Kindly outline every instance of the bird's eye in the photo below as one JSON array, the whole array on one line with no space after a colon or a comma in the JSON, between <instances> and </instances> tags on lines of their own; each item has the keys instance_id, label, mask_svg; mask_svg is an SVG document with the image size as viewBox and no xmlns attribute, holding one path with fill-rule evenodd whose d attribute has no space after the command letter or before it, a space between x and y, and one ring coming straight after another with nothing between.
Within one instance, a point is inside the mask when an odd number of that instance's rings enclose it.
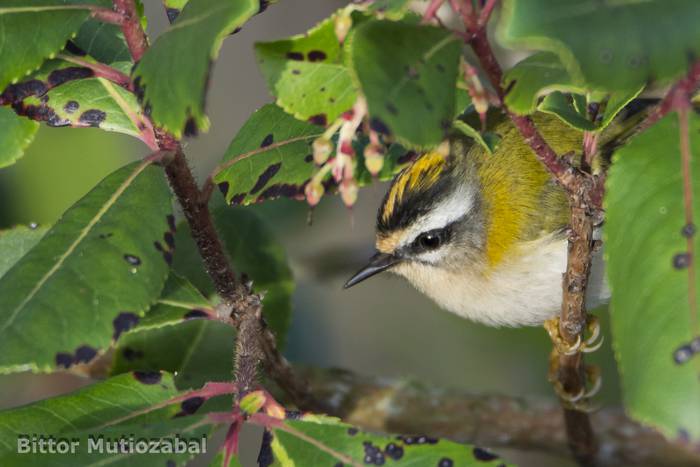
<instances>
[{"instance_id":1,"label":"bird's eye","mask_svg":"<svg viewBox=\"0 0 700 467\"><path fill-rule=\"evenodd\" d=\"M441 246L442 242L442 236L437 232L427 232L420 235L417 239L417 243L421 249L428 250L432 250L436 249Z\"/></svg>"}]
</instances>

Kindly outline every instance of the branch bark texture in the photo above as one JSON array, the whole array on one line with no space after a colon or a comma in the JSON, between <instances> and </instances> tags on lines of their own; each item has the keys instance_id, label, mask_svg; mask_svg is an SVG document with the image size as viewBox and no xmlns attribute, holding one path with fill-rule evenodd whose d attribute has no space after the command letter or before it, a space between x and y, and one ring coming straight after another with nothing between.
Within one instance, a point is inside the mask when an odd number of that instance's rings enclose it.
<instances>
[{"instance_id":1,"label":"branch bark texture","mask_svg":"<svg viewBox=\"0 0 700 467\"><path fill-rule=\"evenodd\" d=\"M185 216L206 269L220 297L231 311L231 321L238 331L237 345L234 353L235 375L239 397L257 386L258 366L265 359L271 376L280 387L287 389L292 399L302 407L316 408L304 382L299 380L276 348L274 336L266 327L262 315L262 305L260 296L252 293L248 286L238 279L221 242L208 207L208 191L200 190L190 169L179 141L165 130L156 128L156 137L159 150L167 152L172 156L161 159L165 173ZM148 42L133 0L113 0L114 10L123 17L121 28L134 61L139 61L148 48Z\"/></svg>"},{"instance_id":2,"label":"branch bark texture","mask_svg":"<svg viewBox=\"0 0 700 467\"><path fill-rule=\"evenodd\" d=\"M489 43L484 18L488 18L496 2L490 1L484 17L479 19L471 8L471 0L453 0L452 4L463 19L464 26L470 38L470 43L485 73L498 96L502 107L540 161L545 165L555 180L568 192L571 209L571 232L569 240L567 268L563 281L563 292L559 326L560 335L566 345L573 346L582 335L586 322L585 295L593 249L592 232L602 198L603 185L602 179L581 171L555 152L543 138L530 117L517 115L505 107L502 83L503 73ZM598 448L590 419L587 413L572 408L570 404L563 402L565 427L572 453L581 465L594 465ZM559 354L557 365L557 384L569 394L579 394L585 391L585 369L581 353L570 355Z\"/></svg>"}]
</instances>

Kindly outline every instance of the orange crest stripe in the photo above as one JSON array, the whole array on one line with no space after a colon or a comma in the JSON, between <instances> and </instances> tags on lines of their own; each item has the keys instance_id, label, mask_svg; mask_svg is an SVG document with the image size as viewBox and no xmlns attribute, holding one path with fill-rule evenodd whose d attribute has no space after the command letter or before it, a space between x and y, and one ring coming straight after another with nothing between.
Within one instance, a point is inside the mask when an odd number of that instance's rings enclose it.
<instances>
[{"instance_id":1,"label":"orange crest stripe","mask_svg":"<svg viewBox=\"0 0 700 467\"><path fill-rule=\"evenodd\" d=\"M446 162L446 158L443 153L436 151L432 151L421 156L401 173L392 185L382 212L382 218L387 221L401 201L407 191L413 192L428 188L437 182Z\"/></svg>"}]
</instances>

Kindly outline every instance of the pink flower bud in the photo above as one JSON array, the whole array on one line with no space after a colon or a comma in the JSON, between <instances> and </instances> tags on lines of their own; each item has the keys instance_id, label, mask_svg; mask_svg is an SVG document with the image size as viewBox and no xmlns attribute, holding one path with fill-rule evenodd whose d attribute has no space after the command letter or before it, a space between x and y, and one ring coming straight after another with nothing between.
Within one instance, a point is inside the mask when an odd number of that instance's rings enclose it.
<instances>
[{"instance_id":1,"label":"pink flower bud","mask_svg":"<svg viewBox=\"0 0 700 467\"><path fill-rule=\"evenodd\" d=\"M312 147L313 149L313 157L314 161L317 165L321 165L327 161L333 149L333 143L328 139L323 137L319 137L313 141Z\"/></svg>"},{"instance_id":2,"label":"pink flower bud","mask_svg":"<svg viewBox=\"0 0 700 467\"><path fill-rule=\"evenodd\" d=\"M340 13L335 20L335 33L340 43L342 43L345 39L348 33L352 26L352 19L348 13Z\"/></svg>"},{"instance_id":3,"label":"pink flower bud","mask_svg":"<svg viewBox=\"0 0 700 467\"><path fill-rule=\"evenodd\" d=\"M318 180L312 178L307 184L305 188L305 194L307 202L310 206L316 206L320 201L325 191L322 183Z\"/></svg>"},{"instance_id":4,"label":"pink flower bud","mask_svg":"<svg viewBox=\"0 0 700 467\"><path fill-rule=\"evenodd\" d=\"M373 144L368 144L364 150L365 166L370 173L375 176L380 172L383 166L384 160L384 156L382 152L380 147Z\"/></svg>"},{"instance_id":5,"label":"pink flower bud","mask_svg":"<svg viewBox=\"0 0 700 467\"><path fill-rule=\"evenodd\" d=\"M343 203L348 207L352 207L357 200L358 194L359 189L356 182L352 179L346 179L340 185L339 189Z\"/></svg>"}]
</instances>

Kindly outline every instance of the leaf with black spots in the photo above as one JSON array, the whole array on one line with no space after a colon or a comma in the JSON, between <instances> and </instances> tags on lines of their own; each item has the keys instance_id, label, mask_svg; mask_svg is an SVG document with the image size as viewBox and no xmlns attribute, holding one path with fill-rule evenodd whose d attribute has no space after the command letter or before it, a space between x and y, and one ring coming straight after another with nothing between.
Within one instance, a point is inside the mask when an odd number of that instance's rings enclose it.
<instances>
[{"instance_id":1,"label":"leaf with black spots","mask_svg":"<svg viewBox=\"0 0 700 467\"><path fill-rule=\"evenodd\" d=\"M699 373L700 355L687 352L688 358L682 358L678 351L691 350L690 344L697 336L693 328L698 319L697 310L690 306L688 264L678 264L678 255L688 252L688 238L692 238L695 252L700 251L700 243L692 228L686 229L678 115L673 113L636 137L614 154L613 162L607 178L605 200L606 220L604 228L607 274L612 292L610 320L614 337L613 344L621 376L623 402L629 414L644 424L655 427L670 439L685 438L696 446L700 443L700 382ZM700 168L697 161L700 154L700 118L690 111L689 135L692 158L691 181L694 219L700 218ZM700 278L696 274L693 285L696 291L700 288Z\"/></svg>"},{"instance_id":2,"label":"leaf with black spots","mask_svg":"<svg viewBox=\"0 0 700 467\"><path fill-rule=\"evenodd\" d=\"M332 418L320 415L306 414L298 420L279 420L259 414L250 417L253 423L265 426L269 431L267 444L263 443L262 449L269 449L265 454L270 463L264 465L277 466L287 465L287 459L297 465L350 465L354 466L375 465L386 465L455 466L472 467L509 465L496 455L484 449L427 436L409 436L381 435L365 432Z\"/></svg>"},{"instance_id":3,"label":"leaf with black spots","mask_svg":"<svg viewBox=\"0 0 700 467\"><path fill-rule=\"evenodd\" d=\"M227 202L233 204L249 204L279 197L303 198L304 186L311 177L315 169L313 163L305 161L305 157L312 153L311 143L323 133L323 128L297 120L275 105L269 104L255 112L243 126L231 143L213 180L226 190L224 195Z\"/></svg>"},{"instance_id":4,"label":"leaf with black spots","mask_svg":"<svg viewBox=\"0 0 700 467\"><path fill-rule=\"evenodd\" d=\"M177 138L181 137L188 121L192 120L195 127L201 131L206 131L209 126L204 107L211 64L217 58L223 39L259 11L260 7L260 0L190 0L168 30L159 37L142 58L134 72L134 78L143 90L144 104L152 109L151 116L155 123L174 134Z\"/></svg>"},{"instance_id":5,"label":"leaf with black spots","mask_svg":"<svg viewBox=\"0 0 700 467\"><path fill-rule=\"evenodd\" d=\"M55 368L59 354L75 355L76 349L86 345L96 349L103 349L109 345L114 332L113 320L122 313L141 315L159 296L168 273L168 266L152 243L168 229L166 218L171 212L171 195L160 168L144 163L135 163L121 168L105 178L90 192L74 204L28 253L23 256L0 280L0 372L28 370L45 371ZM125 254L137 256L141 262L136 266L123 259Z\"/></svg>"},{"instance_id":6,"label":"leaf with black spots","mask_svg":"<svg viewBox=\"0 0 700 467\"><path fill-rule=\"evenodd\" d=\"M104 0L4 0L0 6L0 35L3 39L0 49L0 91L10 83L18 80L39 67L45 59L51 57L63 49L67 40L77 33L83 23L89 18L90 12L88 8L92 5L109 6L111 2Z\"/></svg>"},{"instance_id":7,"label":"leaf with black spots","mask_svg":"<svg viewBox=\"0 0 700 467\"><path fill-rule=\"evenodd\" d=\"M214 221L227 253L238 270L252 280L254 292L265 292L263 303L263 313L267 323L275 333L280 347L284 346L286 335L291 319L291 296L294 289L293 277L283 248L275 238L271 230L261 218L249 208L233 208L221 205L211 208ZM214 289L198 258L198 253L187 226L183 224L178 230L177 241L178 247L175 253L173 267L176 272L187 279L206 295L214 295Z\"/></svg>"},{"instance_id":8,"label":"leaf with black spots","mask_svg":"<svg viewBox=\"0 0 700 467\"><path fill-rule=\"evenodd\" d=\"M111 371L113 375L136 370L147 372L166 371L175 373L175 383L179 389L193 389L201 386L208 381L225 381L230 379L233 370L231 358L222 358L223 355L229 355L235 344L235 331L233 327L220 322L204 320L190 320L176 325L153 328L136 328L121 337L115 349L115 355Z\"/></svg>"},{"instance_id":9,"label":"leaf with black spots","mask_svg":"<svg viewBox=\"0 0 700 467\"><path fill-rule=\"evenodd\" d=\"M341 113L351 109L358 95L344 62L343 50L334 30L335 14L304 34L272 42L259 42L254 46L260 68L267 81L270 91L277 99L277 104L287 112L302 120L324 115L327 123L334 121Z\"/></svg>"},{"instance_id":10,"label":"leaf with black spots","mask_svg":"<svg viewBox=\"0 0 700 467\"><path fill-rule=\"evenodd\" d=\"M558 56L574 84L592 89L611 91L632 91L651 81L667 82L684 74L692 57L700 56L700 30L697 26L697 20L700 16L700 2L693 0L651 0L639 2L597 2L583 3L578 0L563 0L556 2L548 0L504 0L497 30L503 42L514 47L552 52Z\"/></svg>"},{"instance_id":11,"label":"leaf with black spots","mask_svg":"<svg viewBox=\"0 0 700 467\"><path fill-rule=\"evenodd\" d=\"M65 60L56 59L47 62L36 72L23 81L7 88L2 97L12 102L16 111L33 119L43 121L52 126L97 127L107 131L119 132L142 139L148 144L153 135L149 130L150 126L142 111L134 94L106 79L93 77L93 73L89 68L78 66Z\"/></svg>"},{"instance_id":12,"label":"leaf with black spots","mask_svg":"<svg viewBox=\"0 0 700 467\"><path fill-rule=\"evenodd\" d=\"M39 126L37 123L25 118L16 115L12 110L5 107L0 107L0 168L6 167L15 163L21 157L28 146L30 145Z\"/></svg>"},{"instance_id":13,"label":"leaf with black spots","mask_svg":"<svg viewBox=\"0 0 700 467\"><path fill-rule=\"evenodd\" d=\"M374 20L360 24L347 42L351 68L367 100L370 117L375 120L400 142L417 147L434 146L442 141L451 127L456 101L456 87L461 49L460 41L448 31L436 27L383 20Z\"/></svg>"}]
</instances>

